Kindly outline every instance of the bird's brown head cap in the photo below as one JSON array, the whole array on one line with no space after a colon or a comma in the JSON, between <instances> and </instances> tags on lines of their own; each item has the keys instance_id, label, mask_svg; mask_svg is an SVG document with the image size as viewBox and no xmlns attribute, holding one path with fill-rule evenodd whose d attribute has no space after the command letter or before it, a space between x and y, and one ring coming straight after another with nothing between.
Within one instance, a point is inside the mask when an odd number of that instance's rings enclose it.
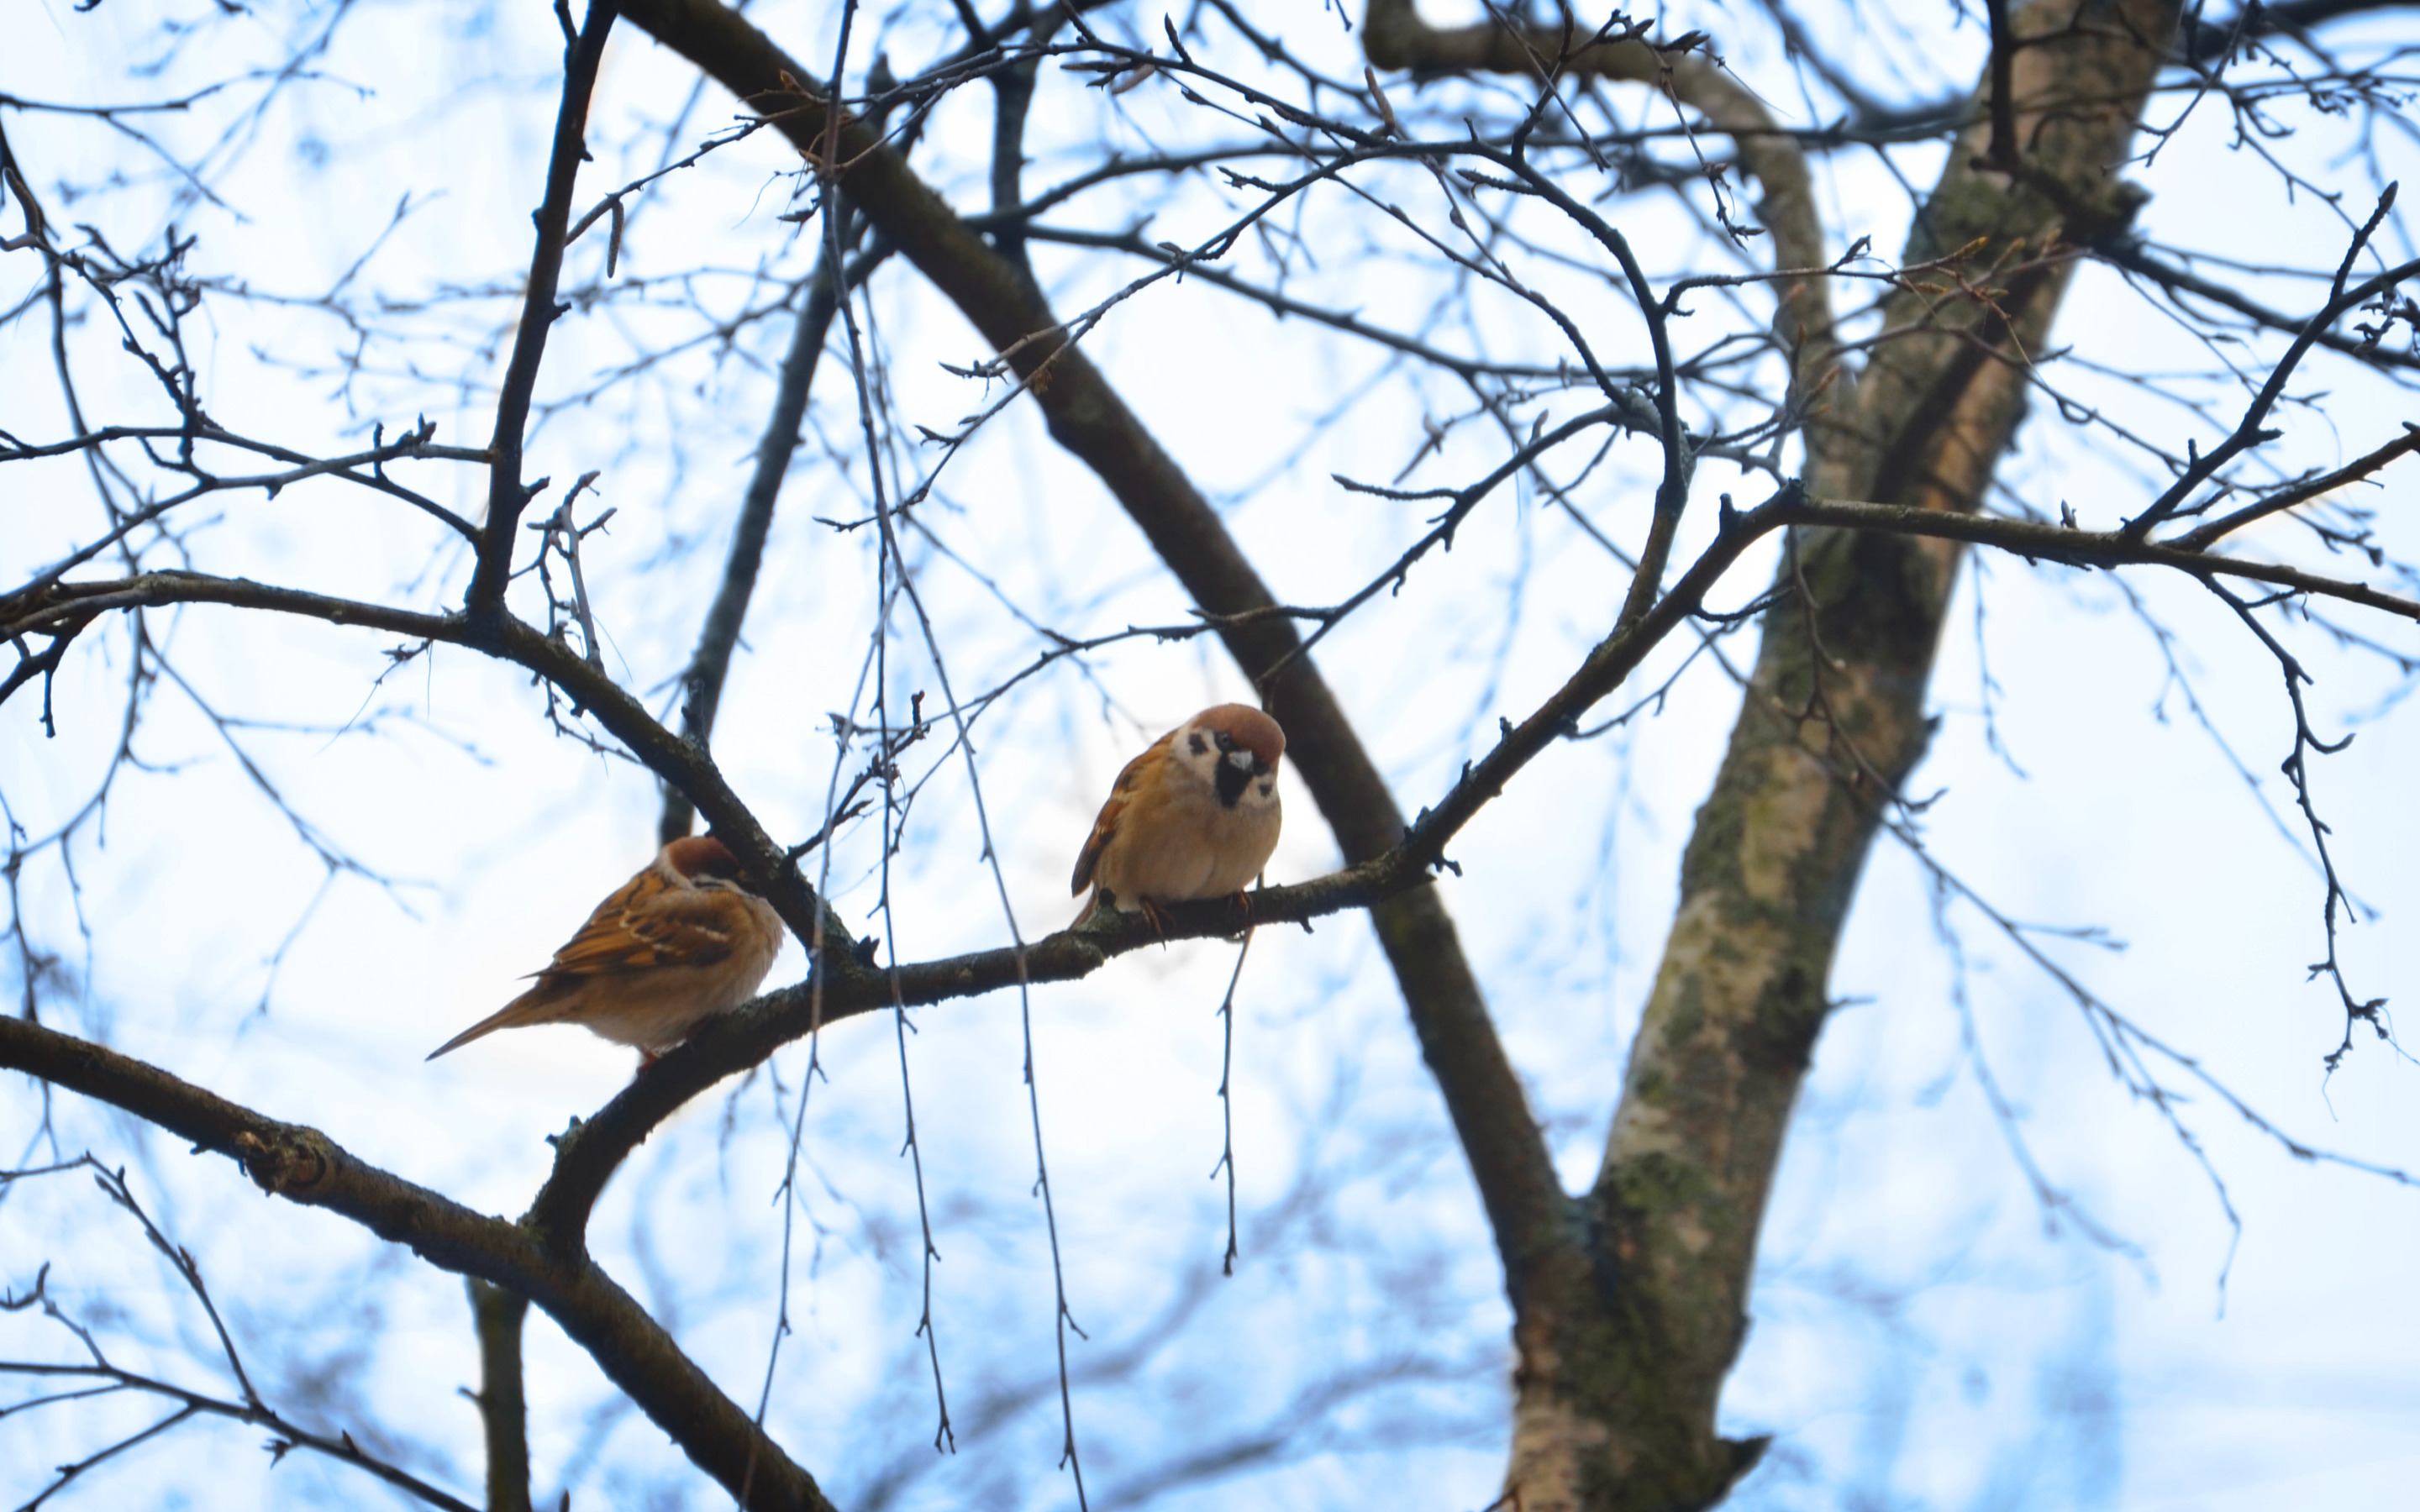
<instances>
[{"instance_id":1,"label":"bird's brown head cap","mask_svg":"<svg viewBox=\"0 0 2420 1512\"><path fill-rule=\"evenodd\" d=\"M675 872L684 878L694 878L703 874L736 880L741 872L737 858L722 841L710 836L699 837L692 836L673 841L664 849L664 858Z\"/></svg>"},{"instance_id":2,"label":"bird's brown head cap","mask_svg":"<svg viewBox=\"0 0 2420 1512\"><path fill-rule=\"evenodd\" d=\"M1192 722L1198 727L1227 735L1235 747L1250 751L1264 767L1274 768L1285 748L1285 736L1280 726L1265 713L1246 705L1227 702L1202 711Z\"/></svg>"}]
</instances>

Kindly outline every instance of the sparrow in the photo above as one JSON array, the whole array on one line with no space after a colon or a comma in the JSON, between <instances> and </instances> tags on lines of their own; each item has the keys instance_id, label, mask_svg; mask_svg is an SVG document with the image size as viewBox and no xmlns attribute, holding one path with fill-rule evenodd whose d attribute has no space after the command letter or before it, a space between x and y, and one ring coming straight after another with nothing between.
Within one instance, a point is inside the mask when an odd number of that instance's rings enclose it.
<instances>
[{"instance_id":1,"label":"sparrow","mask_svg":"<svg viewBox=\"0 0 2420 1512\"><path fill-rule=\"evenodd\" d=\"M750 999L782 948L783 924L770 904L740 885L738 861L722 841L707 836L674 840L645 867L599 904L577 934L535 977L536 985L430 1053L430 1061L499 1028L561 1022L581 1023L601 1037L641 1049L644 1066L687 1037L702 1022Z\"/></svg>"},{"instance_id":2,"label":"sparrow","mask_svg":"<svg viewBox=\"0 0 2420 1512\"><path fill-rule=\"evenodd\" d=\"M1262 872L1279 839L1281 816L1276 772L1285 745L1283 731L1266 713L1231 702L1206 709L1149 747L1121 771L1076 862L1070 892L1080 896L1089 884L1095 892L1082 918L1089 918L1105 904L1125 912L1141 911L1157 922L1158 904L1234 895Z\"/></svg>"}]
</instances>

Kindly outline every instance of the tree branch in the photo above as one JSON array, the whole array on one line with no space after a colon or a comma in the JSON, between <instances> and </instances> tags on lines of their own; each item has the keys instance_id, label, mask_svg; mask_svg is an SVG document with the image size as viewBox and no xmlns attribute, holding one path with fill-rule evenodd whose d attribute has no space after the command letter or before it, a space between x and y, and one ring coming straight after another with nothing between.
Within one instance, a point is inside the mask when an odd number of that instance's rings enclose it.
<instances>
[{"instance_id":1,"label":"tree branch","mask_svg":"<svg viewBox=\"0 0 2420 1512\"><path fill-rule=\"evenodd\" d=\"M520 479L524 437L532 398L550 327L568 307L556 302L577 169L585 159L584 128L605 42L617 12L617 0L589 0L586 21L566 50L566 73L543 201L535 214L536 231L522 313L498 398L495 428L489 449L491 468L484 533L466 603L473 612L485 616L500 614L518 533L518 519L534 490Z\"/></svg>"},{"instance_id":2,"label":"tree branch","mask_svg":"<svg viewBox=\"0 0 2420 1512\"><path fill-rule=\"evenodd\" d=\"M1054 439L1091 467L1140 527L1201 609L1226 616L1277 603L1204 499L1062 328L1033 285L975 233L898 156L846 118L833 138L847 196L1026 378ZM1562 1242L1564 1201L1545 1149L1444 909L1431 889L1417 888L1377 909L1374 922L1463 1143L1514 1287L1540 1247ZM1315 667L1297 657L1264 691L1271 712L1288 731L1290 753L1351 862L1380 856L1402 836L1403 814ZM713 0L628 0L628 18L776 121L795 145L820 159L827 105L801 82L813 77L736 12ZM1256 678L1288 659L1300 640L1289 623L1262 620L1221 626L1222 640L1244 671Z\"/></svg>"},{"instance_id":3,"label":"tree branch","mask_svg":"<svg viewBox=\"0 0 2420 1512\"><path fill-rule=\"evenodd\" d=\"M2287 565L2210 553L2192 546L2137 540L2122 532L2088 532L1992 516L1957 514L1917 505L1824 501L1807 504L1804 522L1887 534L1929 537L1992 547L2031 559L2045 559L2080 566L2155 565L2172 568L2198 579L2242 579L2355 604L2420 623L2420 602L2348 580L2333 579ZM2416 448L2408 438L2390 444L2397 453Z\"/></svg>"},{"instance_id":4,"label":"tree branch","mask_svg":"<svg viewBox=\"0 0 2420 1512\"><path fill-rule=\"evenodd\" d=\"M175 470L198 478L194 486L120 515L110 530L34 576L23 587L41 587L95 558L139 529L196 498L222 491L258 487L273 498L283 488L314 476L330 475L398 499L440 520L467 540L476 542L478 531L443 505L386 477L383 463L407 458L487 462L485 451L431 444L435 424L426 421L400 440L341 457L314 457L276 444L237 435L205 420L189 426L108 426L54 443L14 444L0 440L0 463L92 451L112 440L174 439L188 444L209 441L289 462L287 471L234 477L206 475L188 462ZM365 474L353 470L365 466L372 470Z\"/></svg>"},{"instance_id":5,"label":"tree branch","mask_svg":"<svg viewBox=\"0 0 2420 1512\"><path fill-rule=\"evenodd\" d=\"M2286 0L2278 5L2255 2L2226 20L2207 23L2196 18L2181 28L2171 61L2194 63L2225 58L2229 50L2244 42L2282 33L2296 33L2344 17L2379 11L2412 8L2412 0Z\"/></svg>"},{"instance_id":6,"label":"tree branch","mask_svg":"<svg viewBox=\"0 0 2420 1512\"><path fill-rule=\"evenodd\" d=\"M190 1252L171 1240L136 1200L122 1169L112 1170L87 1152L74 1160L37 1170L0 1172L0 1194L19 1180L89 1168L100 1190L138 1222L150 1244L176 1273L209 1321L241 1399L228 1400L121 1367L109 1358L92 1329L73 1319L45 1291L51 1267L46 1262L28 1294L9 1297L0 1305L12 1312L39 1304L46 1315L71 1334L85 1349L86 1364L62 1364L15 1360L0 1361L0 1374L40 1380L95 1381L102 1384L63 1397L132 1390L179 1404L169 1416L56 1469L49 1487L18 1509L31 1512L92 1469L195 1416L213 1416L269 1429L273 1436L264 1446L274 1464L294 1449L304 1448L362 1470L444 1512L473 1512L466 1503L361 1448L349 1433L339 1429L334 1437L302 1427L269 1405L254 1386L234 1342ZM10 1403L7 1412L16 1412L62 1396Z\"/></svg>"},{"instance_id":7,"label":"tree branch","mask_svg":"<svg viewBox=\"0 0 2420 1512\"><path fill-rule=\"evenodd\" d=\"M2401 456L2420 449L2420 425L2406 420L2403 434L2337 470L2288 487L2169 540L2165 544L2186 550L2198 551L2245 526L2365 478Z\"/></svg>"},{"instance_id":8,"label":"tree branch","mask_svg":"<svg viewBox=\"0 0 2420 1512\"><path fill-rule=\"evenodd\" d=\"M595 1359L605 1373L707 1473L736 1496L753 1463L752 1484L743 1504L752 1512L826 1512L830 1505L812 1477L758 1429L633 1299L585 1256L549 1245L523 1227L473 1212L445 1196L358 1160L317 1129L279 1122L126 1056L16 1018L0 1018L0 1068L23 1072L127 1111L204 1149L234 1159L265 1193L339 1214L454 1273L479 1278L525 1295L549 1313Z\"/></svg>"},{"instance_id":9,"label":"tree branch","mask_svg":"<svg viewBox=\"0 0 2420 1512\"><path fill-rule=\"evenodd\" d=\"M2204 579L2235 577L2345 600L2420 623L2420 602L2292 568L2099 532L1906 505L1807 500L1792 486L1753 510L1730 516L1716 539L1645 615L1610 634L1559 688L1466 770L1432 809L1342 872L1303 884L1257 891L1248 912L1223 902L1171 906L1161 931L1140 916L1106 915L1028 946L1022 980L1077 980L1120 954L1166 940L1235 934L1246 925L1299 922L1369 906L1381 931L1409 930L1390 942L1404 957L1404 970L1451 970L1408 924L1402 902L1435 898L1426 882L1454 837L1536 756L1575 729L1580 717L1621 686L1656 645L1690 618L1750 544L1792 524L1961 541L2083 566L2159 565ZM458 616L430 616L196 574L159 573L114 583L62 585L33 609L0 600L0 639L113 609L202 602L276 610L490 650L557 683L668 783L689 793L737 847L772 846L701 750L660 728L618 687L564 647L508 619L499 639ZM837 951L828 954L819 1021L809 982L780 991L708 1024L559 1142L554 1168L525 1220L551 1245L577 1254L590 1208L626 1155L690 1098L824 1024L891 1006L889 979ZM1005 989L1021 980L1016 950L1001 949L899 967L901 1002L914 1007ZM1474 1053L1469 1024L1439 1012L1422 1029L1431 1054ZM815 900L788 866L764 863L784 881L784 918L807 939ZM1469 1138L1516 1138L1497 1121L1473 1120ZM1483 1151L1499 1176L1522 1155L1499 1145ZM836 919L826 924L827 940L848 939Z\"/></svg>"},{"instance_id":10,"label":"tree branch","mask_svg":"<svg viewBox=\"0 0 2420 1512\"><path fill-rule=\"evenodd\" d=\"M2155 283L2173 294L2189 293L2228 308L2262 327L2299 335L2312 329L2312 317L2296 317L2253 300L2242 292L2151 256L2139 243L2130 240L2104 240L2091 248L2094 257ZM2330 330L2318 331L2317 345L2384 368L2420 369L2420 355L2390 351L2371 340L2345 335Z\"/></svg>"},{"instance_id":11,"label":"tree branch","mask_svg":"<svg viewBox=\"0 0 2420 1512\"><path fill-rule=\"evenodd\" d=\"M480 1412L486 1454L487 1512L531 1512L530 1467L522 1343L529 1300L521 1295L473 1275L466 1280L481 1357L481 1385L473 1397Z\"/></svg>"},{"instance_id":12,"label":"tree branch","mask_svg":"<svg viewBox=\"0 0 2420 1512\"><path fill-rule=\"evenodd\" d=\"M1953 300L1907 285L1882 310L1882 330L1893 332L1810 440L1808 486L1818 497L1880 500L1911 509L1808 504L1805 517L1860 528L1792 532L1743 710L1683 857L1679 902L1627 1065L1590 1205L1599 1265L1618 1267L1624 1292L1608 1301L1593 1272L1565 1274L1535 1326L1522 1328L1511 1482L1528 1506L1583 1505L1583 1488L1619 1484L1601 1504L1630 1508L1708 1504L1721 1498L1761 1446L1722 1439L1715 1407L1746 1328L1759 1233L1799 1088L1829 1013L1828 976L1881 810L1925 749L1924 688L1959 556L1940 524L1978 509L2023 409L2028 368L2071 275L2065 262L1988 296ZM1939 184L1916 211L1903 264L1994 248L2003 262L2068 224L2071 206L2106 193L2177 20L2168 0L2025 0L2010 14L2010 97L2025 176L1979 171L1989 126L1970 124L1951 147ZM2063 187L2059 204L2037 187L2043 179Z\"/></svg>"},{"instance_id":13,"label":"tree branch","mask_svg":"<svg viewBox=\"0 0 2420 1512\"><path fill-rule=\"evenodd\" d=\"M2340 316L2420 273L2420 257L2391 268L2350 288L2345 287L2354 261L2394 205L2397 186L2391 182L2381 194L2373 214L2355 236L2337 272L2328 303L2305 324L2257 391L2235 430L2215 449L2196 456L2166 491L2120 528L2128 535L2140 537L2163 520L2182 512L2187 495L2234 457L2273 438L2277 433L2261 427L2300 361Z\"/></svg>"},{"instance_id":14,"label":"tree branch","mask_svg":"<svg viewBox=\"0 0 2420 1512\"><path fill-rule=\"evenodd\" d=\"M681 714L681 735L704 748L710 739L726 677L759 573L778 496L799 441L814 378L844 281L852 288L870 273L888 250L880 249L842 268L828 247L811 278L780 373L774 402L760 441L717 595L701 628L699 640L681 680L685 695ZM690 833L695 809L678 788L666 785L658 838L665 843ZM837 196L828 206L827 214L847 214Z\"/></svg>"},{"instance_id":15,"label":"tree branch","mask_svg":"<svg viewBox=\"0 0 2420 1512\"><path fill-rule=\"evenodd\" d=\"M1422 73L1497 71L1552 83L1541 70L1544 63L1554 76L1595 76L1649 85L1699 112L1717 130L1731 137L1742 167L1757 180L1762 193L1758 211L1775 239L1775 269L1817 269L1826 264L1821 221L1803 150L1761 100L1710 57L1697 55L1687 39L1666 50L1635 36L1586 41L1575 47L1564 32L1511 27L1493 20L1457 28L1434 28L1419 15L1415 0L1369 0L1363 30L1364 53L1373 66ZM1834 319L1828 288L1820 278L1806 278L1780 288L1772 330L1792 360L1793 394L1804 392L1832 360Z\"/></svg>"},{"instance_id":16,"label":"tree branch","mask_svg":"<svg viewBox=\"0 0 2420 1512\"><path fill-rule=\"evenodd\" d=\"M66 624L90 613L170 603L210 603L291 614L474 649L527 669L566 694L659 778L685 794L742 862L743 872L804 943L814 939L821 903L699 746L666 730L609 675L566 646L508 614L485 622L465 613L429 614L235 579L163 570L115 581L55 584L40 591L0 596L0 640ZM837 943L852 938L838 917L825 914L822 938ZM837 978L864 971L843 953L827 962Z\"/></svg>"}]
</instances>

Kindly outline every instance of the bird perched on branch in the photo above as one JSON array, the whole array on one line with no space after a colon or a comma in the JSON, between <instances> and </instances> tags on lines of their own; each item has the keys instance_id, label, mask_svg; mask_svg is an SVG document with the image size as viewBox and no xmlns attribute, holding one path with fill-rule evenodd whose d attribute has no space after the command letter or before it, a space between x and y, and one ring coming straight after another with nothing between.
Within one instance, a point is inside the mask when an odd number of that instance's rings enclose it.
<instances>
[{"instance_id":1,"label":"bird perched on branch","mask_svg":"<svg viewBox=\"0 0 2420 1512\"><path fill-rule=\"evenodd\" d=\"M772 906L740 884L737 856L718 839L691 837L673 841L644 869L597 906L583 927L535 977L537 985L431 1052L430 1060L497 1029L559 1022L580 1023L604 1038L641 1049L646 1063L687 1037L705 1020L749 1000L779 954L784 927Z\"/></svg>"},{"instance_id":2,"label":"bird perched on branch","mask_svg":"<svg viewBox=\"0 0 2420 1512\"><path fill-rule=\"evenodd\" d=\"M1095 893L1083 917L1089 918L1105 904L1124 912L1142 911L1157 924L1159 904L1235 895L1263 871L1278 841L1282 822L1276 775L1286 739L1279 724L1262 711L1231 702L1204 710L1135 757L1121 772L1076 863L1071 891L1078 896L1091 885Z\"/></svg>"}]
</instances>

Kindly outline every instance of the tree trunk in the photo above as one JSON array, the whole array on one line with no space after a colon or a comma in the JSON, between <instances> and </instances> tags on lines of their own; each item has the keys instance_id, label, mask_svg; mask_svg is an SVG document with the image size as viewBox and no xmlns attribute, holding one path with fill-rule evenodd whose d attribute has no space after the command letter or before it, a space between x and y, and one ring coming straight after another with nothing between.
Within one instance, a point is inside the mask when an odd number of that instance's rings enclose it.
<instances>
[{"instance_id":1,"label":"tree trunk","mask_svg":"<svg viewBox=\"0 0 2420 1512\"><path fill-rule=\"evenodd\" d=\"M1760 657L1724 762L1684 855L1679 908L1634 1047L1598 1181L1572 1213L1576 1242L1516 1289L1517 1400L1506 1504L1530 1511L1693 1508L1718 1502L1762 1447L1716 1437L1716 1398L1744 1336L1756 1239L1792 1103L1824 1019L1831 959L1878 822L1925 748L1924 689L1961 551L1954 543L1898 535L1807 532L1792 543L1780 581L1797 586L1765 615ZM1994 162L1991 77L1976 96L1976 114L1908 239L1908 265L1948 257L1982 239L1948 276L1918 276L1886 306L1882 341L1853 391L1839 374L1808 428L1808 485L1815 495L1974 511L2023 414L2027 371L2074 267L2066 250L2122 228L2133 200L2115 177L2179 17L2164 0L2040 0L2018 8L1995 45L2008 49L2007 155Z\"/></svg>"}]
</instances>

